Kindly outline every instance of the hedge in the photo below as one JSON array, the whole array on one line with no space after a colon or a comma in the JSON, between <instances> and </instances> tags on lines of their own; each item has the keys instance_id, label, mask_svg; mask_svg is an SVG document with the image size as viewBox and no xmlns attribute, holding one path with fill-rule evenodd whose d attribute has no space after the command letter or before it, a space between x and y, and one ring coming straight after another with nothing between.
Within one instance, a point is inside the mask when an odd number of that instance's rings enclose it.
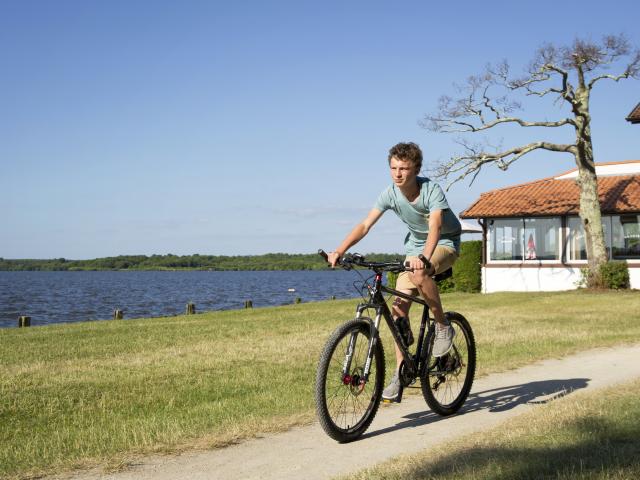
<instances>
[{"instance_id":1,"label":"hedge","mask_svg":"<svg viewBox=\"0 0 640 480\"><path fill-rule=\"evenodd\" d=\"M475 293L481 291L481 272L482 250L482 240L476 240L474 241L468 241L461 244L460 258L454 263L452 281L454 287L454 291Z\"/></svg>"}]
</instances>

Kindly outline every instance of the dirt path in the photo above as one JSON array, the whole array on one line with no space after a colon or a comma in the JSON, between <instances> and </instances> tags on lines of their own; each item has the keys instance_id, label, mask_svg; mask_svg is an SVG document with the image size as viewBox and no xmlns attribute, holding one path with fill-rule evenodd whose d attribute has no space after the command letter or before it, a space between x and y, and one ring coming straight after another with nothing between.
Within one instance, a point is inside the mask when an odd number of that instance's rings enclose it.
<instances>
[{"instance_id":1,"label":"dirt path","mask_svg":"<svg viewBox=\"0 0 640 480\"><path fill-rule=\"evenodd\" d=\"M597 349L559 360L549 360L536 363L514 371L493 375L477 380L461 414L445 418L435 415L429 411L421 395L406 396L401 405L386 405L381 408L367 433L357 442L341 445L328 438L317 424L294 429L285 433L251 440L239 445L217 450L172 456L151 457L123 472L108 474L97 472L83 472L70 477L76 480L108 479L113 480L142 480L255 479L299 480L326 479L370 466L403 453L411 453L454 438L492 427L541 404L575 391L592 390L640 377L640 345L609 349Z\"/></svg>"}]
</instances>

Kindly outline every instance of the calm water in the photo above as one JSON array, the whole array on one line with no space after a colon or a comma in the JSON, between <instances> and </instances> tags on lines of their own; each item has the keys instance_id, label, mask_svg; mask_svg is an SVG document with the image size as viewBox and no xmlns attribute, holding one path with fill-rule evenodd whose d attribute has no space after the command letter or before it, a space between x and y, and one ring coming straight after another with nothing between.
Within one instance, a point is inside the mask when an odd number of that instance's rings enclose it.
<instances>
[{"instance_id":1,"label":"calm water","mask_svg":"<svg viewBox=\"0 0 640 480\"><path fill-rule=\"evenodd\" d=\"M175 315L184 313L186 304L193 301L197 312L243 308L245 300L252 300L254 307L281 305L293 303L298 296L303 302L328 299L332 296L339 298L352 298L359 295L352 283L360 278L356 273L340 270L328 271L270 271L248 272L170 271L129 272L125 271L75 272L0 272L0 327L16 327L19 315L30 315L32 326L56 323L108 319L112 318L114 309L122 309L126 318Z\"/></svg>"}]
</instances>

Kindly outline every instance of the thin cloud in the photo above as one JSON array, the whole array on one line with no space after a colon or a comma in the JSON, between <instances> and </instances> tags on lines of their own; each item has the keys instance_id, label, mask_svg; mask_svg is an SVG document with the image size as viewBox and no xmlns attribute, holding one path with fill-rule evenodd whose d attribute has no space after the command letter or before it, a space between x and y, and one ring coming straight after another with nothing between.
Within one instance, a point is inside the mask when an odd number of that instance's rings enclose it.
<instances>
[{"instance_id":1,"label":"thin cloud","mask_svg":"<svg viewBox=\"0 0 640 480\"><path fill-rule=\"evenodd\" d=\"M349 215L361 215L367 212L366 207L351 207L329 206L322 207L290 208L275 208L269 209L272 213L290 217L292 216L302 218L306 218L331 217Z\"/></svg>"}]
</instances>

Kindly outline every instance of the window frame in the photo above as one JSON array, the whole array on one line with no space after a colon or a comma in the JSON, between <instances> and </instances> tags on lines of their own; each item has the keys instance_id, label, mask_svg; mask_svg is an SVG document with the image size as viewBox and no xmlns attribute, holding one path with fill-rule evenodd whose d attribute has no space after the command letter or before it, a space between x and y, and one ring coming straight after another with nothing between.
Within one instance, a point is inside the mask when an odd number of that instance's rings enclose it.
<instances>
[{"instance_id":1,"label":"window frame","mask_svg":"<svg viewBox=\"0 0 640 480\"><path fill-rule=\"evenodd\" d=\"M551 215L545 216L509 217L503 217L487 218L486 253L486 264L501 265L530 265L559 264L563 262L563 254L565 246L565 241L563 229L563 221L562 216ZM556 248L557 257L554 259L526 259L526 243L525 236L526 224L525 219L545 219L557 221L556 234L556 240L558 244ZM522 253L522 259L517 259L500 260L492 258L492 247L493 235L492 228L496 221L504 221L506 220L515 220L521 222L522 237L520 240L520 249Z\"/></svg>"},{"instance_id":2,"label":"window frame","mask_svg":"<svg viewBox=\"0 0 640 480\"><path fill-rule=\"evenodd\" d=\"M640 254L637 256L620 256L614 257L613 253L614 243L613 245L614 238L614 234L613 230L614 226L614 218L617 218L621 225L632 222L622 222L622 217L626 217L635 216L638 221L636 223L640 226L640 212L635 213L622 213L610 215L610 238L609 259L619 261L625 261L635 263L640 262Z\"/></svg>"}]
</instances>

